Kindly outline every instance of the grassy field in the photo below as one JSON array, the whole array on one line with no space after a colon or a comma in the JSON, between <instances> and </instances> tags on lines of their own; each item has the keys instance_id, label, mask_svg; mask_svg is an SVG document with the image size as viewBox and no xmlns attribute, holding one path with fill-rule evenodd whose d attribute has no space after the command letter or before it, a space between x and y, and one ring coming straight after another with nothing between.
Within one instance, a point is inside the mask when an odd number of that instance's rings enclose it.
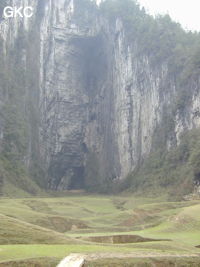
<instances>
[{"instance_id":1,"label":"grassy field","mask_svg":"<svg viewBox=\"0 0 200 267\"><path fill-rule=\"evenodd\" d=\"M183 259L177 258L167 258L162 259L157 258L157 259L150 258L146 259L141 259L143 258L137 259L104 259L87 263L86 267L102 267L100 266L109 267L119 267L123 266L130 267L150 267L148 266L157 267L175 267L179 266L190 267L199 267L200 265L200 260L196 258L181 258Z\"/></svg>"},{"instance_id":2,"label":"grassy field","mask_svg":"<svg viewBox=\"0 0 200 267\"><path fill-rule=\"evenodd\" d=\"M138 253L141 255L151 254L160 255L190 255L200 253L200 248L195 247L200 245L200 201L166 202L165 198L156 199L148 198L142 198L130 196L123 196L75 195L71 195L65 197L49 198L0 199L0 266L56 266L56 263L71 253L95 254L102 253L124 253L122 254ZM113 240L113 235L124 235L123 240L127 236L136 236L153 239L147 242L125 243L117 244L103 240ZM142 265L139 259L133 264L133 259L120 260L115 258L116 266L150 266L156 263L146 258L147 265ZM88 266L111 266L111 260L107 260L107 264L103 259L93 263L89 261ZM190 258L187 265L179 265L182 266L200 266L200 260ZM175 262L175 260L165 258L167 262ZM198 265L189 265L191 261ZM95 237L95 242L92 242L91 237ZM181 259L178 260L182 264Z\"/></svg>"}]
</instances>

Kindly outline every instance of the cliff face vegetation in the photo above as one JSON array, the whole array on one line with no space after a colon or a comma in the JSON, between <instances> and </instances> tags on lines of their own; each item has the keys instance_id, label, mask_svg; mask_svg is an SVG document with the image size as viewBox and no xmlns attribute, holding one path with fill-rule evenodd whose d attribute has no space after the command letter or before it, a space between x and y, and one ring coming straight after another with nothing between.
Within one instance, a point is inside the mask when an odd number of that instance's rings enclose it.
<instances>
[{"instance_id":1,"label":"cliff face vegetation","mask_svg":"<svg viewBox=\"0 0 200 267\"><path fill-rule=\"evenodd\" d=\"M34 7L34 16L28 20L24 18L2 19L0 23L0 145L1 152L0 163L0 185L3 195L18 192L38 193L40 188L56 190L77 189L83 188L91 191L108 192L130 188L134 191L142 189L151 191L167 189L173 195L193 192L194 184L198 185L200 172L198 168L200 112L200 55L200 37L198 33L185 32L179 24L173 22L169 16L151 17L133 1L106 0L99 7L91 0L49 0L41 1L33 0L28 3ZM13 6L25 5L25 1L13 0ZM181 184L180 193L175 189ZM0 10L4 7L2 2Z\"/></svg>"}]
</instances>

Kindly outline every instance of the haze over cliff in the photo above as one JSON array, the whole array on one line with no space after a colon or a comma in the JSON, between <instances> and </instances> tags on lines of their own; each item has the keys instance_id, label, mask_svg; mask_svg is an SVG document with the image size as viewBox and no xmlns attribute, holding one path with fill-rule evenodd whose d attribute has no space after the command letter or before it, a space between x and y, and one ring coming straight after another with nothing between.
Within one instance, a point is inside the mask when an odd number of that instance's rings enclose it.
<instances>
[{"instance_id":1,"label":"haze over cliff","mask_svg":"<svg viewBox=\"0 0 200 267\"><path fill-rule=\"evenodd\" d=\"M199 66L200 37L198 33L187 33L167 16L155 19L148 15L134 1L105 1L98 7L92 0L13 0L12 5L17 7L31 5L34 9L34 16L30 18L19 18L1 19L0 24L0 124L1 171L2 193L15 192L15 188L35 194L41 188L56 190L77 189L85 189L92 191L109 192L116 184L124 188L131 186L134 190L146 184L146 187L186 184L187 192L193 192L193 181L197 185L200 180L198 165L199 153L198 127L200 126L200 93ZM193 130L184 138L180 137L189 130ZM148 160L153 159L153 163Z\"/></svg>"}]
</instances>

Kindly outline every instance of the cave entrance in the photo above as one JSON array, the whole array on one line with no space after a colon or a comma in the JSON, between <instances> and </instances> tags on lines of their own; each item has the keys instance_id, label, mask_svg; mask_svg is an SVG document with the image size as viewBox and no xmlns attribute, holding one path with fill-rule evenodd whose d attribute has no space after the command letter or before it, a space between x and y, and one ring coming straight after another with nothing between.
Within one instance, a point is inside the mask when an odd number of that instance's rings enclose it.
<instances>
[{"instance_id":1,"label":"cave entrance","mask_svg":"<svg viewBox=\"0 0 200 267\"><path fill-rule=\"evenodd\" d=\"M69 190L78 190L83 189L85 185L84 176L84 167L78 167L74 169L74 174L71 180L71 182L69 186Z\"/></svg>"},{"instance_id":2,"label":"cave entrance","mask_svg":"<svg viewBox=\"0 0 200 267\"><path fill-rule=\"evenodd\" d=\"M58 112L55 108L56 119L54 123L52 119L51 127L57 129L58 127L58 136L62 136L66 132L66 137L60 142L62 146L60 152L53 156L53 161L50 165L50 171L53 187L56 182L57 188L72 190L84 190L86 184L84 163L87 158L89 149L84 141L85 139L86 128L91 121L97 120L97 97L101 92L104 85L107 80L108 58L107 53L107 49L103 32L95 36L79 36L75 35L70 38L67 44L66 57L70 67L69 72L66 76L67 89L65 89L65 84L62 79L63 91L70 89L71 93L63 93L63 99L70 99L70 100L58 102ZM59 68L62 72L63 66L58 63ZM65 73L63 70L63 77L65 77ZM60 59L59 54L58 52L58 59ZM66 44L63 44L65 49Z\"/></svg>"},{"instance_id":3,"label":"cave entrance","mask_svg":"<svg viewBox=\"0 0 200 267\"><path fill-rule=\"evenodd\" d=\"M94 98L99 91L102 87L107 77L108 67L108 59L107 50L103 34L99 34L95 36L81 37L75 37L71 39L71 42L75 48L75 50L79 51L78 65L82 74L83 83L83 87L84 93L86 93L91 99Z\"/></svg>"},{"instance_id":4,"label":"cave entrance","mask_svg":"<svg viewBox=\"0 0 200 267\"><path fill-rule=\"evenodd\" d=\"M200 184L200 173L199 172L195 174L194 180L194 184L197 186L199 186Z\"/></svg>"}]
</instances>

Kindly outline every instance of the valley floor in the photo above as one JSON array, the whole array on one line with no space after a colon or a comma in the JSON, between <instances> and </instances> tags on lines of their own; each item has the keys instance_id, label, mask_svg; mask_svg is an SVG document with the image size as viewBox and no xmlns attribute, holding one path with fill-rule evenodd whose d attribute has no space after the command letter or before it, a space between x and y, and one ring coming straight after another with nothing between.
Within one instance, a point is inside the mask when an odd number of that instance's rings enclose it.
<instances>
[{"instance_id":1,"label":"valley floor","mask_svg":"<svg viewBox=\"0 0 200 267\"><path fill-rule=\"evenodd\" d=\"M164 198L157 199L128 196L108 196L71 194L65 197L49 198L0 199L0 266L51 266L55 266L64 258L73 253L82 254L86 261L86 266L160 266L200 266L200 201L169 202Z\"/></svg>"}]
</instances>

